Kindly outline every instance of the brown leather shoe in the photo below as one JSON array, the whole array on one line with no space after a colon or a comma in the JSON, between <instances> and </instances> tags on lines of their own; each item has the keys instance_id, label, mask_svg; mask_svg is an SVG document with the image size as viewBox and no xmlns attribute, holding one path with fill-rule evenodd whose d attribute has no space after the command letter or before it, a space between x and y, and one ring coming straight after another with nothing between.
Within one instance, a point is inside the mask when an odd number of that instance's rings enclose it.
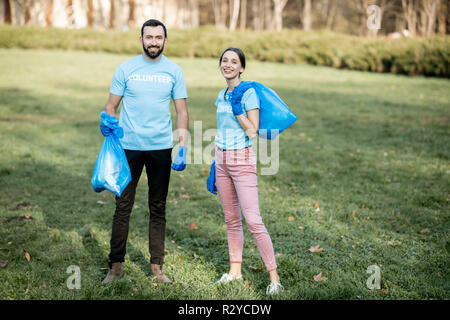
<instances>
[{"instance_id":1,"label":"brown leather shoe","mask_svg":"<svg viewBox=\"0 0 450 320\"><path fill-rule=\"evenodd\" d=\"M122 263L120 262L115 262L117 263L112 263L109 271L106 277L103 282L103 284L106 284L123 276L122 265Z\"/></svg>"},{"instance_id":2,"label":"brown leather shoe","mask_svg":"<svg viewBox=\"0 0 450 320\"><path fill-rule=\"evenodd\" d=\"M157 264L151 264L151 270L152 274L158 282L168 283L172 283L172 282L162 271L162 266Z\"/></svg>"}]
</instances>

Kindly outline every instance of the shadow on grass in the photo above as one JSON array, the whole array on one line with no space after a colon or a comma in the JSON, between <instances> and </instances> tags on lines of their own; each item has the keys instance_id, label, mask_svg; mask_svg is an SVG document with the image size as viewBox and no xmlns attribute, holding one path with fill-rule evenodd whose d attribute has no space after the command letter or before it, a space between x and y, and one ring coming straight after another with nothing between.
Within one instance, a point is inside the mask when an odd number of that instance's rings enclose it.
<instances>
[{"instance_id":1,"label":"shadow on grass","mask_svg":"<svg viewBox=\"0 0 450 320\"><path fill-rule=\"evenodd\" d=\"M376 210L392 206L393 210L411 210L411 214L400 219L396 216L388 217L382 227L394 233L404 234L414 229L420 230L425 225L431 225L441 232L445 232L445 216L423 216L421 210L425 208L435 211L445 210L446 202L440 195L445 188L445 177L427 171L415 172L415 181L410 181L411 173L407 167L394 163L384 168L378 165L379 159L371 156L361 159L348 156L348 152L358 148L367 153L387 151L394 147L398 154L423 161L448 160L448 123L436 126L434 122L424 123L415 116L415 112L422 109L420 105L403 105L390 102L383 102L384 107L370 113L374 118L364 119L353 110L349 111L340 102L361 100L369 104L378 102L361 95L349 95L333 93L321 94L321 98L334 101L335 110L323 110L319 116L317 111L307 105L317 100L316 95L307 92L276 89L281 95L306 104L305 108L296 107L292 110L302 118L302 125L288 130L286 134L293 138L283 141L280 161L287 163L277 176L262 178L266 187L270 188L272 184L316 185L316 189L304 187L297 199L309 196L327 197L336 200L340 193L350 194L344 200L346 209L355 206ZM8 209L25 202L41 208L46 226L78 234L90 260L99 263L99 268L106 267L107 257L98 258L105 250L85 226L100 225L102 230L109 234L114 210L114 202L110 194L95 194L90 187L90 172L96 158L87 160L89 152L95 156L100 144L92 145L93 135L98 133L98 122L92 121L67 122L63 119L54 130L53 134L58 135L67 130L79 134L73 138L83 141L71 144L73 148L66 148L68 140L58 139L52 142L52 147L48 152L48 161L36 160L32 153L20 156L11 154L11 159L0 164L0 183L4 188L1 205ZM186 206L169 207L168 217L174 222L167 229L167 236L182 243L184 252L196 262L200 258L214 265L217 270L225 271L228 263L226 237L219 238L213 227L198 230L194 233L187 231L187 220L196 214L212 224L216 221L223 223L220 202L203 197L205 176L191 174L191 186L201 180L202 188L196 190ZM65 112L57 109L59 100L36 95L27 90L1 89L0 94L5 94L7 99L18 102L0 117L5 121L19 114L57 116ZM333 148L325 155L318 150L302 157L289 152L301 145L298 135L300 130L314 137L313 143L323 148L329 145ZM129 257L146 275L150 274L149 263L139 248L129 245L128 250ZM43 137L26 131L9 133L25 146L38 145ZM279 263L296 277L307 279L296 260L287 260ZM258 289L262 289L266 275L254 274L247 271L248 276L257 282ZM201 119L204 106L192 103L192 114ZM67 169L65 160L72 159L76 149L83 149L83 153ZM175 199L181 202L178 189L171 189L168 201ZM383 113L393 109L399 112L392 118L383 121ZM42 128L42 124L21 120L38 131ZM345 289L344 297L354 296L358 289ZM141 225L136 232L147 237L148 228ZM260 260L259 255L243 257L252 263ZM367 226L379 227L380 220L365 222ZM172 177L170 185L179 186L181 181ZM361 264L366 263L367 253L360 253ZM340 223L348 222L348 214L341 217ZM431 118L441 113L423 112ZM145 195L147 190L140 186L139 195ZM254 242L246 231L246 243ZM328 296L335 297L338 293L329 291ZM408 224L408 228L400 228L399 223ZM301 291L293 295L302 299ZM51 100L47 110L43 107ZM321 298L313 293L311 298ZM98 206L99 198L104 204ZM319 167L314 168L314 163L319 163ZM391 176L400 178L387 180ZM319 263L312 259L310 264ZM61 157L55 161L55 154ZM437 182L437 189L431 186ZM141 220L149 221L147 216ZM292 286L297 279L291 281ZM325 175L331 172L335 175Z\"/></svg>"}]
</instances>

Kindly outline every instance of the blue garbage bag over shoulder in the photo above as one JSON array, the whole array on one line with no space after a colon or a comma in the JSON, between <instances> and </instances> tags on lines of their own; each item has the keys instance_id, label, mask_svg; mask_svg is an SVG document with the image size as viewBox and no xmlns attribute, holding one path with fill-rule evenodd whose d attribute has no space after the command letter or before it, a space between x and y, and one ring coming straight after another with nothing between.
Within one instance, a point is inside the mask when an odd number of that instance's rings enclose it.
<instances>
[{"instance_id":1,"label":"blue garbage bag over shoulder","mask_svg":"<svg viewBox=\"0 0 450 320\"><path fill-rule=\"evenodd\" d=\"M274 139L282 132L299 119L294 113L292 113L286 104L282 100L275 91L267 87L260 83L251 81L242 81L240 85L234 88L232 94L231 102L234 103L240 102L245 91L250 88L254 88L260 102L260 115L258 135L262 138L269 139Z\"/></svg>"},{"instance_id":2,"label":"blue garbage bag over shoulder","mask_svg":"<svg viewBox=\"0 0 450 320\"><path fill-rule=\"evenodd\" d=\"M98 155L91 181L92 186L95 192L100 192L106 189L120 197L123 191L131 180L131 173L127 159L123 148L120 142L119 138L123 137L123 129L118 125L118 121L115 117L107 115L105 112L102 112L101 117L102 124L109 129L111 129L105 137L103 144Z\"/></svg>"}]
</instances>

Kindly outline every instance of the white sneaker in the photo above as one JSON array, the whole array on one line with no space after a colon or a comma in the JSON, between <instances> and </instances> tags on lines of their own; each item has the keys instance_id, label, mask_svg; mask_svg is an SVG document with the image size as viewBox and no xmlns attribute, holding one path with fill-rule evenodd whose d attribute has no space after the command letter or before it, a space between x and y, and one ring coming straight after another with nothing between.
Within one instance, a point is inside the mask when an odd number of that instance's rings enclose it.
<instances>
[{"instance_id":1,"label":"white sneaker","mask_svg":"<svg viewBox=\"0 0 450 320\"><path fill-rule=\"evenodd\" d=\"M271 282L267 288L266 293L267 295L271 295L278 294L282 291L284 290L284 289L280 282Z\"/></svg>"},{"instance_id":2,"label":"white sneaker","mask_svg":"<svg viewBox=\"0 0 450 320\"><path fill-rule=\"evenodd\" d=\"M220 279L216 282L213 284L227 283L234 280L240 280L242 279L242 275L241 275L237 277L233 277L228 274L229 273L224 273Z\"/></svg>"}]
</instances>

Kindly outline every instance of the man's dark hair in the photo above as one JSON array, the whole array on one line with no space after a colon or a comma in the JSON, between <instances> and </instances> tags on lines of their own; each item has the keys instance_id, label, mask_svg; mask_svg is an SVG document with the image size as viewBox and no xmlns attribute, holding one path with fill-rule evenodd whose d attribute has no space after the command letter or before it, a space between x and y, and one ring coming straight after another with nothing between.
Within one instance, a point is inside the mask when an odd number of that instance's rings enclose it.
<instances>
[{"instance_id":1,"label":"man's dark hair","mask_svg":"<svg viewBox=\"0 0 450 320\"><path fill-rule=\"evenodd\" d=\"M231 51L235 52L238 56L242 66L245 69L246 64L245 55L241 49L240 48L230 47L226 49L225 49L221 55L219 62L219 67L222 61L223 56L226 52Z\"/></svg>"},{"instance_id":2,"label":"man's dark hair","mask_svg":"<svg viewBox=\"0 0 450 320\"><path fill-rule=\"evenodd\" d=\"M141 30L141 38L143 35L143 31L146 26L156 27L157 26L162 26L162 27L164 31L165 38L167 38L167 32L166 28L164 24L158 20L154 19L149 19L151 20L148 20L142 25Z\"/></svg>"}]
</instances>

